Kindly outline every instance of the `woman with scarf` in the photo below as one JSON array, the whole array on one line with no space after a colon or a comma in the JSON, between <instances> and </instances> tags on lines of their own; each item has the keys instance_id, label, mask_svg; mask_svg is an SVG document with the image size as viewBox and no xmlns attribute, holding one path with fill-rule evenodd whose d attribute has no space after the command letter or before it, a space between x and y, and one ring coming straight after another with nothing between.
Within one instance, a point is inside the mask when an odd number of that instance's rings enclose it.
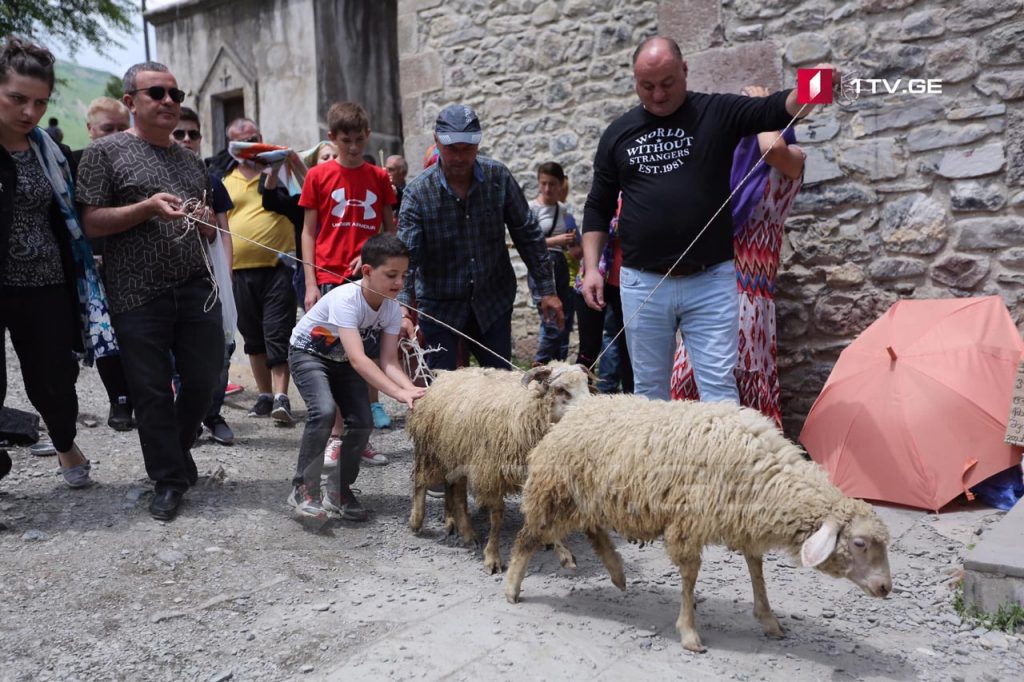
<instances>
[{"instance_id":1,"label":"woman with scarf","mask_svg":"<svg viewBox=\"0 0 1024 682\"><path fill-rule=\"evenodd\" d=\"M4 329L10 330L13 347L18 355L27 396L44 421L54 445L65 482L74 489L92 485L89 462L75 443L78 406L75 384L78 371L75 353L83 353L87 363L113 350L109 321L92 255L76 216L71 151L51 139L38 125L47 108L54 84L54 56L44 48L11 37L0 53L0 350ZM0 406L6 393L6 376L0 378Z\"/></svg>"},{"instance_id":2,"label":"woman with scarf","mask_svg":"<svg viewBox=\"0 0 1024 682\"><path fill-rule=\"evenodd\" d=\"M734 230L734 253L739 301L739 356L735 373L741 404L758 410L781 426L780 391L777 367L776 323L774 296L775 281L779 266L784 224L794 199L802 184L805 155L796 145L792 128L782 131L761 133L741 140L734 153L730 184L735 193L731 201ZM677 349L671 380L672 399L699 400L699 393L683 343ZM770 94L766 88L748 85L742 92L747 96L764 97Z\"/></svg>"}]
</instances>

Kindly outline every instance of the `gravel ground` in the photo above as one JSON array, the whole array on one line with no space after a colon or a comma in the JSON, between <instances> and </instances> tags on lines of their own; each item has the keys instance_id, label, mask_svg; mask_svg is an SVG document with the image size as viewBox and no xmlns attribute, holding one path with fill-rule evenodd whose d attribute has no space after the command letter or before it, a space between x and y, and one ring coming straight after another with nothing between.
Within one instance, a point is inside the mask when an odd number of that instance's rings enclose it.
<instances>
[{"instance_id":1,"label":"gravel ground","mask_svg":"<svg viewBox=\"0 0 1024 682\"><path fill-rule=\"evenodd\" d=\"M422 536L407 531L412 454L400 410L392 401L393 428L375 433L371 443L393 460L386 468L364 468L357 484L372 515L368 523L336 523L318 534L301 529L285 503L301 430L243 416L254 396L248 371L238 364L232 378L250 389L229 399L223 414L237 433L237 444L229 448L207 441L193 452L204 478L187 496L180 518L167 524L154 521L146 512L151 488L146 480L136 432L116 433L105 426L105 397L96 371L84 369L78 385L81 407L79 443L94 465L95 487L82 491L66 490L56 472L56 458L32 457L26 449L14 449L15 470L0 486L0 680L94 679L157 680L339 679L355 673L364 678L479 679L601 678L822 680L829 679L1020 680L1024 671L1024 641L963 624L952 609L951 576L961 567L964 551L1001 513L982 507L963 507L940 515L881 507L894 539L890 552L896 593L888 600L873 600L849 583L796 567L787 556L766 557L769 598L788 635L781 641L766 640L753 617L749 583L742 557L717 549L708 550L699 582L698 623L708 654L692 654L680 647L674 625L679 606L680 578L658 542L642 548L617 540L626 565L628 592L615 590L582 535L569 538L580 568L562 570L552 552L538 553L524 582L522 604L508 605L502 594L502 577L485 575L480 553L448 543L441 532L442 502L431 499ZM9 406L28 409L14 354L8 346ZM520 517L512 500L501 547L506 561ZM478 534L486 533L486 515L474 513Z\"/></svg>"}]
</instances>

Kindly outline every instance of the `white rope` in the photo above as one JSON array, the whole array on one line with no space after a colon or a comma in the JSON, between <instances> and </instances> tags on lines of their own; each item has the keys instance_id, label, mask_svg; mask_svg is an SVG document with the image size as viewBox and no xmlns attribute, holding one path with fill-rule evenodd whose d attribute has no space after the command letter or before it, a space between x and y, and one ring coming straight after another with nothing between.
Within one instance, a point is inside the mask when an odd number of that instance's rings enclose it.
<instances>
[{"instance_id":1,"label":"white rope","mask_svg":"<svg viewBox=\"0 0 1024 682\"><path fill-rule=\"evenodd\" d=\"M622 328L614 335L607 345L598 355L589 368L593 372L598 365L602 357L622 334L639 312L649 301L660 286L669 278L672 271L689 252L721 212L728 206L732 198L752 174L759 164L764 163L764 159L783 135L799 118L808 105L804 104L782 130L768 148L737 185L722 204L715 212L694 238L657 283L629 318L623 322Z\"/></svg>"},{"instance_id":2,"label":"white rope","mask_svg":"<svg viewBox=\"0 0 1024 682\"><path fill-rule=\"evenodd\" d=\"M445 350L441 345L425 349L420 346L415 333L412 338L402 338L399 342L399 348L404 352L403 359L404 370L414 383L422 381L426 387L433 383L435 376L426 363L426 355ZM420 331L418 325L414 332ZM416 367L412 367L414 360Z\"/></svg>"},{"instance_id":3,"label":"white rope","mask_svg":"<svg viewBox=\"0 0 1024 682\"><path fill-rule=\"evenodd\" d=\"M198 229L197 223L209 224L199 218L207 211L206 198L206 189L200 198L190 198L183 203L181 209L184 213L185 230L178 240L187 238L190 233L194 234L203 258L203 261L208 273L212 288L211 292L204 304L203 310L205 314L211 311L218 301L219 295L219 286L208 251L204 243L204 239Z\"/></svg>"},{"instance_id":4,"label":"white rope","mask_svg":"<svg viewBox=\"0 0 1024 682\"><path fill-rule=\"evenodd\" d=\"M284 257L289 258L299 264L308 265L319 271L338 277L347 283L356 283L360 281L341 276L341 275L328 269L298 258L295 255L272 248L254 240L222 228L218 225L212 224L198 217L198 211L193 210L186 218L186 223L189 228L196 224L202 224L228 235L233 239L240 239ZM509 360L461 331L409 304L400 303L400 305L437 324L481 348L508 365L511 370L526 374L524 370L518 367ZM369 291L388 298L387 294L363 285ZM185 206L194 207L193 201L198 203L198 199L190 199L185 202Z\"/></svg>"}]
</instances>

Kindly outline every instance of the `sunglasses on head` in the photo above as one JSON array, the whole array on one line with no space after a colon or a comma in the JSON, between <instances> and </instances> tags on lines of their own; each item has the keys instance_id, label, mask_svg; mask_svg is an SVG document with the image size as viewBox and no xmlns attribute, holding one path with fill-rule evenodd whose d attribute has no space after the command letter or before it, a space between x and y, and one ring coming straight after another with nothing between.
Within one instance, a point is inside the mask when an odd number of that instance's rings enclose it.
<instances>
[{"instance_id":1,"label":"sunglasses on head","mask_svg":"<svg viewBox=\"0 0 1024 682\"><path fill-rule=\"evenodd\" d=\"M169 94L173 102L181 104L185 97L185 92L176 88L166 88L163 86L152 86L147 88L141 88L130 91L125 94L133 95L139 92L144 92L153 100L158 102L163 100L165 96Z\"/></svg>"},{"instance_id":2,"label":"sunglasses on head","mask_svg":"<svg viewBox=\"0 0 1024 682\"><path fill-rule=\"evenodd\" d=\"M195 141L200 140L202 136L200 130L189 130L177 129L172 132L173 138L179 141L183 141L187 136L189 140Z\"/></svg>"}]
</instances>

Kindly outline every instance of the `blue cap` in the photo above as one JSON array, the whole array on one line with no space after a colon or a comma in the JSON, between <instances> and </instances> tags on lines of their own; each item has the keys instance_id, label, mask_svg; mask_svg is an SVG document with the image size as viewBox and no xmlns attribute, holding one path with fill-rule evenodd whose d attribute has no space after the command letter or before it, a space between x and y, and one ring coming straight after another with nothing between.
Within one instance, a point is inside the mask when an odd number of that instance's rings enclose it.
<instances>
[{"instance_id":1,"label":"blue cap","mask_svg":"<svg viewBox=\"0 0 1024 682\"><path fill-rule=\"evenodd\" d=\"M438 115L435 125L435 133L440 144L445 145L464 143L478 145L482 138L482 131L478 117L471 107L461 104L453 104L444 108Z\"/></svg>"}]
</instances>

